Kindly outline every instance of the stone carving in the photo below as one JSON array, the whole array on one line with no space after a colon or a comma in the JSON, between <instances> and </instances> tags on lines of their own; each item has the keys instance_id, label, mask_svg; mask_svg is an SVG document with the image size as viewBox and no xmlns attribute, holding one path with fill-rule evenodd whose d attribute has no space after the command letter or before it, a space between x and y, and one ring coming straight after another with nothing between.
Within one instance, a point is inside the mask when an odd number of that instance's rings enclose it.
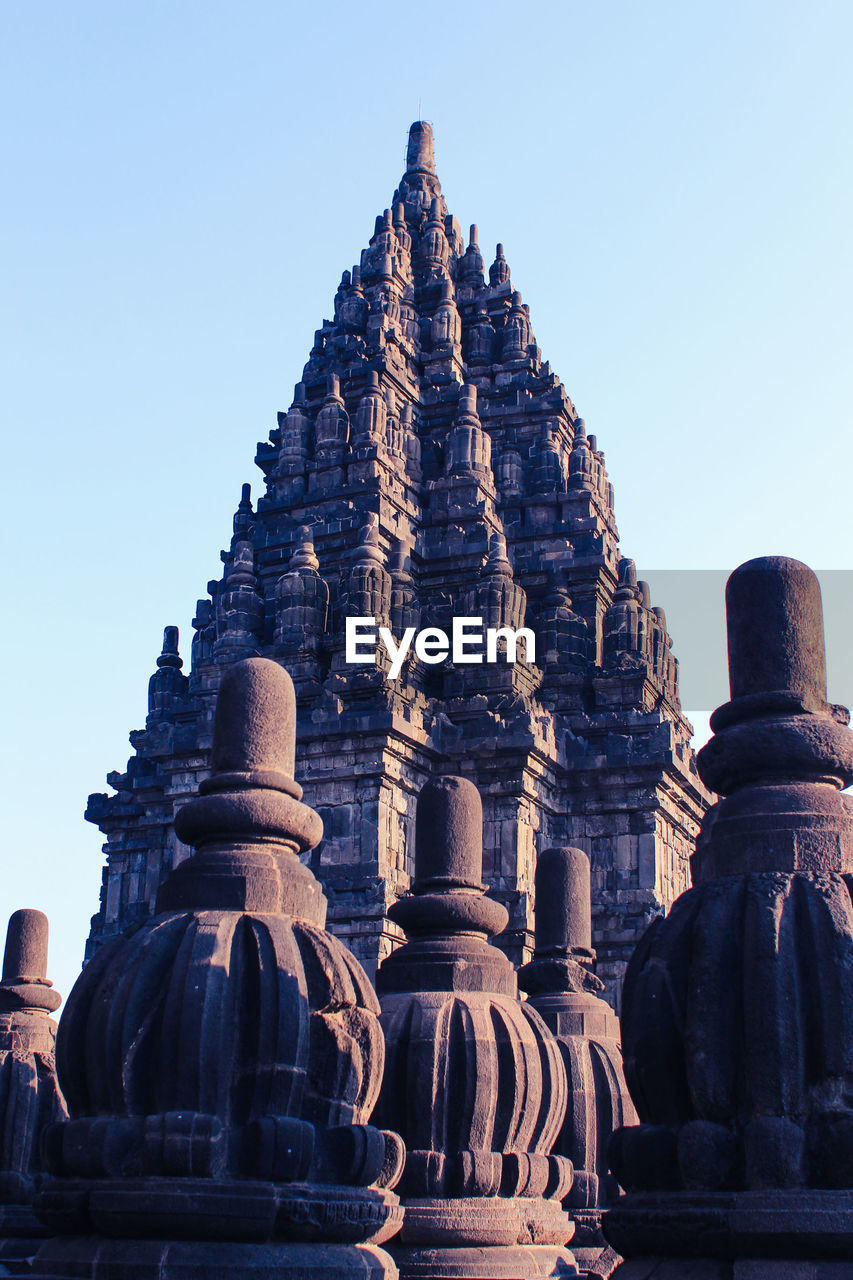
<instances>
[{"instance_id":1,"label":"stone carving","mask_svg":"<svg viewBox=\"0 0 853 1280\"><path fill-rule=\"evenodd\" d=\"M386 1042L386 1067L377 1115L404 1135L408 1152L400 1190L406 1208L403 1230L395 1254L404 1280L437 1277L504 1277L577 1275L571 1253L562 1248L574 1229L558 1202L571 1184L571 1162L550 1153L564 1116L567 1083L559 1049L535 1010L517 1000L516 976L505 956L487 940L507 925L506 908L484 894L482 879L482 808L476 787L461 777L444 777L428 783L418 795L414 893L399 900L389 912L409 940L382 963L376 976Z\"/></svg>"},{"instance_id":2,"label":"stone carving","mask_svg":"<svg viewBox=\"0 0 853 1280\"><path fill-rule=\"evenodd\" d=\"M519 985L529 993L529 1005L539 1013L560 1043L568 1080L568 1102L565 1119L554 1150L572 1161L575 1176L564 1202L577 1227L571 1246L582 1273L594 1278L610 1276L619 1258L607 1247L600 1231L602 1207L615 1203L620 1190L608 1167L608 1144L614 1129L637 1120L625 1083L617 1016L600 996L604 984L594 975L591 935L590 867L588 858L580 849L558 848L540 852L536 872L536 947L533 960L519 972Z\"/></svg>"},{"instance_id":3,"label":"stone carving","mask_svg":"<svg viewBox=\"0 0 853 1280\"><path fill-rule=\"evenodd\" d=\"M32 1202L43 1168L39 1144L45 1127L67 1114L56 1080L55 1061L56 1024L49 1016L62 1002L47 976L48 919L41 911L24 909L14 912L9 920L0 986L0 1275L29 1275L31 1259L47 1232L34 1215Z\"/></svg>"},{"instance_id":4,"label":"stone carving","mask_svg":"<svg viewBox=\"0 0 853 1280\"><path fill-rule=\"evenodd\" d=\"M398 941L386 910L411 884L416 796L428 777L471 772L485 807L484 878L511 915L498 944L517 965L532 956L534 859L537 847L578 846L591 856L597 971L615 1004L624 966L649 918L667 907L687 882L688 856L707 797L694 767L665 623L632 591L611 617L621 563L617 527L604 461L561 380L542 359L501 245L486 280L475 227L465 248L436 176L431 126L417 121L409 132L406 171L377 219L361 261L340 275L291 401L256 454L265 479L254 508L246 485L219 577L196 608L188 684L170 656L167 676L158 676L156 718L131 737L134 753L126 768L108 775L116 793L92 797L87 813L107 838L103 892L87 951L153 912L159 882L184 851L174 832L174 816L209 771L215 697L229 662L256 654L284 663L296 684L301 723L297 752L308 803L323 813L328 837L311 865L330 891L329 926L372 972ZM377 666L346 663L343 630L348 613L450 630L453 617L486 614L536 632L536 662L499 663L407 662L397 679L389 680L382 646ZM626 651L625 613L644 621L644 645ZM300 559L304 527L310 528L311 556ZM504 548L484 569L492 545Z\"/></svg>"},{"instance_id":5,"label":"stone carving","mask_svg":"<svg viewBox=\"0 0 853 1280\"><path fill-rule=\"evenodd\" d=\"M729 578L726 594L731 699L711 717L715 735L698 756L702 776L723 798L707 813L693 858L693 885L644 936L631 959L625 985L622 1029L627 1078L642 1124L614 1136L613 1171L631 1194L605 1217L604 1233L626 1259L617 1273L621 1280L690 1276L694 1280L842 1280L853 1275L853 872L853 817L840 789L853 781L853 742L847 709L827 704L821 594L813 572L793 559L770 557L747 562Z\"/></svg>"},{"instance_id":6,"label":"stone carving","mask_svg":"<svg viewBox=\"0 0 853 1280\"><path fill-rule=\"evenodd\" d=\"M392 1186L403 1165L402 1143L368 1124L382 1077L383 1045L375 994L356 959L325 929L326 901L319 884L298 856L318 844L323 826L293 779L296 705L292 683L281 667L264 658L231 664L221 683L216 709L211 775L178 814L176 831L196 851L161 884L154 916L132 935L115 939L87 966L71 993L58 1030L57 1063L72 1119L45 1133L50 1180L40 1196L39 1215L58 1237L44 1246L34 1265L35 1276L126 1277L198 1276L210 1267L235 1276L393 1277L393 1263L377 1245L397 1231L402 1215Z\"/></svg>"}]
</instances>

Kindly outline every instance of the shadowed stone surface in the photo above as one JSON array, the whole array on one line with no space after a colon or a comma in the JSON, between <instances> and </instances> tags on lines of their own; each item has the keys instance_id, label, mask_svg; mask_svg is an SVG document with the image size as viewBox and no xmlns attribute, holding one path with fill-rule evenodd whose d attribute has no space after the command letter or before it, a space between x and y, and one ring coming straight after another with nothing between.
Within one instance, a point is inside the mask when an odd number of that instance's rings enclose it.
<instances>
[{"instance_id":1,"label":"shadowed stone surface","mask_svg":"<svg viewBox=\"0 0 853 1280\"><path fill-rule=\"evenodd\" d=\"M488 942L506 923L506 908L484 895L482 881L482 811L476 787L461 777L443 777L426 784L418 800L414 890L392 907L392 917L405 931L408 941L383 962L376 976L386 1040L386 1064L377 1116L403 1134L408 1149L400 1190L405 1206L403 1231L393 1250L404 1280L577 1275L572 1254L561 1247L575 1230L558 1203L571 1184L571 1162L550 1154L566 1108L566 1079L559 1048L534 1010L518 1001L515 973L505 955Z\"/></svg>"},{"instance_id":2,"label":"shadowed stone surface","mask_svg":"<svg viewBox=\"0 0 853 1280\"><path fill-rule=\"evenodd\" d=\"M32 1211L32 1203L43 1167L40 1152L40 1139L46 1126L66 1115L56 1078L55 1057L56 1022L48 1015L60 1005L61 998L47 978L48 919L41 911L22 908L9 917L0 988L0 1275L29 1274L30 1261L46 1232Z\"/></svg>"},{"instance_id":3,"label":"shadowed stone surface","mask_svg":"<svg viewBox=\"0 0 853 1280\"><path fill-rule=\"evenodd\" d=\"M377 999L359 963L325 928L326 903L319 884L297 856L317 843L323 826L292 776L296 711L292 681L280 666L261 657L229 665L217 702L212 755L215 771L175 819L181 838L197 850L160 885L154 917L129 936L114 939L88 964L70 996L58 1030L58 1065L72 1119L45 1134L50 1180L39 1197L38 1214L58 1236L42 1248L34 1265L35 1276L141 1280L205 1274L333 1278L395 1276L397 1270L379 1244L399 1229L402 1213L392 1187L404 1162L401 1140L368 1124L382 1076L383 1046Z\"/></svg>"},{"instance_id":4,"label":"shadowed stone surface","mask_svg":"<svg viewBox=\"0 0 853 1280\"><path fill-rule=\"evenodd\" d=\"M642 1124L615 1134L612 1149L613 1171L632 1194L604 1218L605 1235L628 1259L617 1272L620 1280L693 1276L700 1280L804 1280L853 1277L853 833L853 819L841 788L853 781L853 742L846 709L827 704L820 593L814 574L796 561L776 557L749 561L731 576L726 591L732 700L712 717L715 736L698 756L706 783L724 796L706 816L693 861L695 887L677 900L669 916L651 927L631 959L625 985L622 1029L627 1078Z\"/></svg>"},{"instance_id":5,"label":"shadowed stone surface","mask_svg":"<svg viewBox=\"0 0 853 1280\"><path fill-rule=\"evenodd\" d=\"M539 1013L560 1044L568 1081L568 1106L554 1150L570 1159L574 1167L573 1182L563 1202L577 1226L571 1245L581 1272L596 1280L611 1274L619 1260L601 1236L601 1208L614 1203L620 1192L608 1166L608 1145L614 1129L637 1120L625 1083L617 1017L601 996L603 985L592 970L595 954L591 948L589 860L580 849L548 849L539 855L536 872L536 946L533 960L519 971L519 985L529 993L528 1004Z\"/></svg>"},{"instance_id":6,"label":"shadowed stone surface","mask_svg":"<svg viewBox=\"0 0 853 1280\"><path fill-rule=\"evenodd\" d=\"M466 245L436 177L431 126L417 121L410 131L405 172L357 265L344 273L288 408L256 454L265 479L255 508L245 484L221 572L196 608L189 675L183 675L175 628L169 628L150 683L146 726L130 735L134 753L125 770L107 776L115 794L91 796L87 816L105 832L107 865L88 950L153 912L160 881L190 853L174 823L175 813L210 773L214 699L229 662L260 653L285 665L296 685L299 721L297 770L310 804L324 817L325 839L310 854L310 865L330 896L329 930L344 939L371 973L401 938L387 910L412 884L416 796L431 777L470 771L484 802L484 881L509 914L497 944L518 964L532 957L535 850L553 846L581 847L590 857L597 970L613 1002L632 947L647 925L688 885L688 857L708 797L695 769L678 695L677 665L663 614L620 549L604 455L536 343L532 322L501 245L488 269L473 226ZM486 663L431 665L409 656L398 679L386 682L387 656L378 668L345 663L345 617L373 617L399 639L407 626L450 629L452 616L482 617L486 626L530 627L537 638L536 662Z\"/></svg>"}]
</instances>

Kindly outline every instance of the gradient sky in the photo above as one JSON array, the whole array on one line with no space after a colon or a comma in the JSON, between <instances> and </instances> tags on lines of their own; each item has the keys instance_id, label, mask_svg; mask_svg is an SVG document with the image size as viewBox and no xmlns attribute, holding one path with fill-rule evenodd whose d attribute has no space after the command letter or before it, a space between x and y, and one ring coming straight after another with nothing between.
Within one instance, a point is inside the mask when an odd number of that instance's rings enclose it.
<instances>
[{"instance_id":1,"label":"gradient sky","mask_svg":"<svg viewBox=\"0 0 853 1280\"><path fill-rule=\"evenodd\" d=\"M128 759L127 731L144 723L147 683L166 623L178 623L187 656L194 603L220 566L242 480L260 481L253 450L286 406L343 269L355 262L402 173L408 124L420 114L435 125L437 167L450 208L465 227L476 220L485 255L501 239L542 348L606 452L624 550L653 581L655 570L729 569L755 554L790 553L820 569L851 570L851 179L853 6L845 2L556 3L433 5L135 2L7 4L0 5L4 197L0 210L3 262L5 621L3 628L5 840L2 917L24 904L48 910L52 931L51 976L67 995L99 892L101 835L81 819L85 798ZM830 667L830 696L849 702L853 683L843 661L848 629ZM715 590L707 605L709 643L720 645L723 604ZM678 653L677 601L655 599L668 609Z\"/></svg>"}]
</instances>

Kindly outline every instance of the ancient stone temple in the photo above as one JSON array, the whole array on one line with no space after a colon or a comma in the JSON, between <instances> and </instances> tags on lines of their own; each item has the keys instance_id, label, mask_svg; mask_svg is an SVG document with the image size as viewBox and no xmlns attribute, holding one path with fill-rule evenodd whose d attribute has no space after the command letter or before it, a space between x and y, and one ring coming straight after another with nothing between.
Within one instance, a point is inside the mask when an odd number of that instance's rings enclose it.
<instances>
[{"instance_id":1,"label":"ancient stone temple","mask_svg":"<svg viewBox=\"0 0 853 1280\"><path fill-rule=\"evenodd\" d=\"M244 484L221 574L197 605L188 674L171 626L149 685L147 725L130 736L134 752L125 770L107 777L116 794L91 796L87 815L108 837L101 903L92 925L89 956L101 942L151 913L160 882L189 852L172 822L176 811L209 773L214 699L224 672L234 660L261 654L286 665L296 684L300 720L298 770L308 802L323 815L326 837L309 859L330 900L329 925L371 970L402 939L387 910L411 885L416 794L432 776L462 773L478 787L485 810L484 879L509 916L498 943L516 964L532 956L535 850L553 846L580 847L591 859L594 942L611 1000L633 945L646 927L688 884L688 854L708 798L693 765L665 616L620 550L604 456L535 341L529 310L515 286L501 245L487 271L474 226L466 243L444 200L434 164L431 127L420 121L410 129L405 173L358 263L341 277L331 317L318 330L292 403L256 454L266 482L255 507ZM394 678L382 643L360 663L346 660L345 619L372 619L398 641L410 629L453 629L453 618L475 618L496 632L529 629L534 639L498 637L493 662L464 655L437 661L435 643L410 650Z\"/></svg>"},{"instance_id":2,"label":"ancient stone temple","mask_svg":"<svg viewBox=\"0 0 853 1280\"><path fill-rule=\"evenodd\" d=\"M723 798L707 813L693 860L694 887L679 898L666 919L655 921L632 956L625 983L622 1032L627 1080L643 1124L619 1130L611 1144L612 1168L630 1194L604 1217L604 1233L626 1260L615 1274L622 1280L846 1280L853 1277L853 855L853 813L841 789L853 783L853 741L847 709L828 703L820 590L814 573L797 561L770 556L743 564L729 579L726 594L731 699L711 717L715 735L698 756L704 778Z\"/></svg>"}]
</instances>

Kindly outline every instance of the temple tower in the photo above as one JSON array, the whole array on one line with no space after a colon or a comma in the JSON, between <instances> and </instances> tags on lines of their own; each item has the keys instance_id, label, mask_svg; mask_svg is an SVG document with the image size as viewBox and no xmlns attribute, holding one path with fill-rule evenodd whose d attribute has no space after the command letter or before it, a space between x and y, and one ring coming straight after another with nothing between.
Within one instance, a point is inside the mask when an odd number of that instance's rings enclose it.
<instances>
[{"instance_id":1,"label":"temple tower","mask_svg":"<svg viewBox=\"0 0 853 1280\"><path fill-rule=\"evenodd\" d=\"M591 861L594 944L611 1001L636 938L689 883L688 854L709 797L696 773L678 697L677 667L660 609L653 609L631 561L621 556L604 456L536 343L529 308L515 285L501 245L486 275L475 225L465 246L458 222L447 209L435 168L431 126L418 121L410 131L405 172L358 263L344 272L290 404L256 454L265 481L255 507L244 485L222 571L197 606L188 675L171 627L151 682L147 725L130 736L134 752L125 770L107 776L116 794L91 796L86 814L106 835L103 889L87 952L152 911L159 883L189 852L174 830L173 815L209 773L215 694L230 662L257 654L273 658L293 671L299 705L298 766L308 802L322 814L327 836L309 858L330 899L329 925L372 971L402 938L387 910L412 885L415 796L437 774L462 774L478 787L485 811L484 880L510 916L498 944L516 964L532 956L535 852L546 847L580 847ZM410 654L393 682L381 646L378 664L346 662L344 619L371 615L398 638L405 626L451 629L453 616L482 616L488 625L530 628L537 639L535 658L520 644L517 662L434 663Z\"/></svg>"}]
</instances>

